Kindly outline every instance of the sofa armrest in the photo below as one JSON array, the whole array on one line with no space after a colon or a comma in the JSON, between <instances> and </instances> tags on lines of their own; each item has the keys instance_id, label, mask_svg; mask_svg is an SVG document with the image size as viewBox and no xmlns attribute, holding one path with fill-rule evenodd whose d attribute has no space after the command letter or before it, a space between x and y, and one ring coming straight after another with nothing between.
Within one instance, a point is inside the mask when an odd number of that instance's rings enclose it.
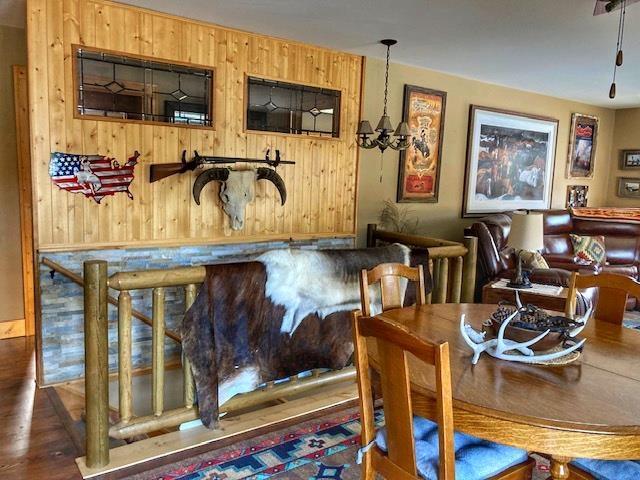
<instances>
[{"instance_id":1,"label":"sofa armrest","mask_svg":"<svg viewBox=\"0 0 640 480\"><path fill-rule=\"evenodd\" d=\"M500 257L494 240L489 230L485 224L481 222L476 222L465 230L465 235L474 236L478 238L478 250L477 255L482 277L490 279L496 277L503 268L500 261Z\"/></svg>"},{"instance_id":2,"label":"sofa armrest","mask_svg":"<svg viewBox=\"0 0 640 480\"><path fill-rule=\"evenodd\" d=\"M571 278L571 272L567 270L559 268L550 268L548 269L533 269L529 277L531 282L535 283L565 287L569 286Z\"/></svg>"}]
</instances>

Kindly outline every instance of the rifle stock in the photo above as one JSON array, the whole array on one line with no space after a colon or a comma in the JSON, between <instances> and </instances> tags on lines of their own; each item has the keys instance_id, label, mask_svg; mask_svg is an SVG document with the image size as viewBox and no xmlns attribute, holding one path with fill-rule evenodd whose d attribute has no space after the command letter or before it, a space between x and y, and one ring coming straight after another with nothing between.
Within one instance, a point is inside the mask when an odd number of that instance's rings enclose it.
<instances>
[{"instance_id":1,"label":"rifle stock","mask_svg":"<svg viewBox=\"0 0 640 480\"><path fill-rule=\"evenodd\" d=\"M192 161L185 163L178 163L156 164L150 165L150 183L163 179L176 174L180 174L196 168L197 163Z\"/></svg>"}]
</instances>

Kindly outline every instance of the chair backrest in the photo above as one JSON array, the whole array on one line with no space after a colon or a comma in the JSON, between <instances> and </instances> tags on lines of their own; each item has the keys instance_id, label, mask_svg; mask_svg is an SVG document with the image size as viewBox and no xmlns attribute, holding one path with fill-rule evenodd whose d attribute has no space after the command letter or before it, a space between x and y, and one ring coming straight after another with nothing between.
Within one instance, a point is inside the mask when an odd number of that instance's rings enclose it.
<instances>
[{"instance_id":1,"label":"chair backrest","mask_svg":"<svg viewBox=\"0 0 640 480\"><path fill-rule=\"evenodd\" d=\"M374 412L370 371L370 358L366 339L375 337L387 434L387 455L382 455L376 446L370 453L373 457L373 468L386 477L400 480L417 478L409 372L407 361L407 351L423 362L435 366L436 386L436 409L439 438L439 480L451 480L455 478L455 461L451 379L448 343L432 343L419 337L400 324L383 318L364 316L357 310L353 315L354 346L355 350L354 359L357 368L361 410L362 434L362 445L370 443L375 438Z\"/></svg>"},{"instance_id":2,"label":"chair backrest","mask_svg":"<svg viewBox=\"0 0 640 480\"><path fill-rule=\"evenodd\" d=\"M426 303L425 295L424 274L422 264L415 267L409 267L403 264L397 263L385 263L379 265L368 271L362 270L360 279L361 295L361 303L364 316L371 316L371 310L369 286L380 282L382 307L382 311L403 307L403 289L401 283L401 279L416 282L416 305L422 305Z\"/></svg>"},{"instance_id":3,"label":"chair backrest","mask_svg":"<svg viewBox=\"0 0 640 480\"><path fill-rule=\"evenodd\" d=\"M579 289L594 288L598 288L597 305L594 315L596 319L616 324L622 324L626 306L627 299L629 295L640 298L640 283L626 276L617 274L607 273L602 273L595 275L581 275L573 272L568 292L565 315L569 316L574 315L577 301L576 297Z\"/></svg>"}]
</instances>

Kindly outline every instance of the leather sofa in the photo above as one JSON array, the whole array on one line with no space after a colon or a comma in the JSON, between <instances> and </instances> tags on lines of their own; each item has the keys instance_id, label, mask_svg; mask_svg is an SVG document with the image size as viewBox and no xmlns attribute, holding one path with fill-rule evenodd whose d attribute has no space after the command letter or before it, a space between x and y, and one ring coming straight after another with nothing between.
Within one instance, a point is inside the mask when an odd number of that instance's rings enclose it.
<instances>
[{"instance_id":1,"label":"leather sofa","mask_svg":"<svg viewBox=\"0 0 640 480\"><path fill-rule=\"evenodd\" d=\"M613 221L575 217L568 210L544 210L544 248L542 254L551 269L532 269L530 277L532 281L538 283L568 286L572 271L588 272L592 273L602 271L626 275L638 280L640 271L640 223ZM480 296L482 286L488 282L497 278L511 278L515 267L514 249L506 246L511 226L511 214L495 214L480 219L465 230L465 234L478 237L478 260L476 296ZM606 260L603 265L585 265L575 263L573 248L569 233L592 236L601 235L605 239ZM627 308L632 309L639 305L634 298L629 298Z\"/></svg>"}]
</instances>

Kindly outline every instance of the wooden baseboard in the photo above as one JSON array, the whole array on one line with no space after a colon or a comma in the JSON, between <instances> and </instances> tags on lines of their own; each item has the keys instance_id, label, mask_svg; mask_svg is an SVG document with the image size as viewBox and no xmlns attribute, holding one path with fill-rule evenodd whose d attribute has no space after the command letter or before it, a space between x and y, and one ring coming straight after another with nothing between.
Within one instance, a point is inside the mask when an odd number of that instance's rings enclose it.
<instances>
[{"instance_id":1,"label":"wooden baseboard","mask_svg":"<svg viewBox=\"0 0 640 480\"><path fill-rule=\"evenodd\" d=\"M25 337L25 319L15 319L17 320L5 321L0 322L0 339L6 339L20 337Z\"/></svg>"},{"instance_id":2,"label":"wooden baseboard","mask_svg":"<svg viewBox=\"0 0 640 480\"><path fill-rule=\"evenodd\" d=\"M115 448L110 451L110 463L100 468L90 468L86 466L85 457L76 458L77 463L83 478L97 477L138 464L188 450L192 448L207 445L212 449L216 448L216 443L268 426L273 426L296 419L302 420L309 415L327 409L331 409L342 406L356 399L358 395L356 386L352 383L323 389L313 394L281 404L220 421L219 428L215 430L210 430L202 426L183 431L172 432Z\"/></svg>"}]
</instances>

